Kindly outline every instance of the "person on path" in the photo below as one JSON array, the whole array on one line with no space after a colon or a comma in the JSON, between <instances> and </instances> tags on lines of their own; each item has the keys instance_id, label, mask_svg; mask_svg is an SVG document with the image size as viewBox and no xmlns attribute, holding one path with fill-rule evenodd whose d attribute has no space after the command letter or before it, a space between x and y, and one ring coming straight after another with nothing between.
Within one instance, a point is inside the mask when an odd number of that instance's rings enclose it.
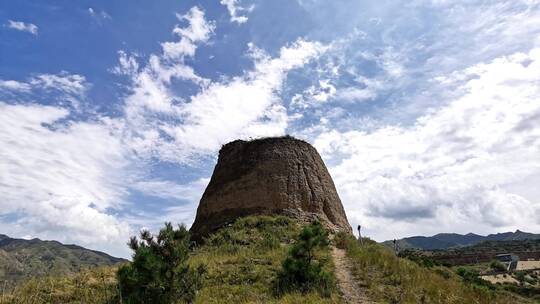
<instances>
[{"instance_id":1,"label":"person on path","mask_svg":"<svg viewBox=\"0 0 540 304\"><path fill-rule=\"evenodd\" d=\"M358 228L358 239L361 244L364 242L362 242L361 229L361 225L358 225L357 230Z\"/></svg>"}]
</instances>

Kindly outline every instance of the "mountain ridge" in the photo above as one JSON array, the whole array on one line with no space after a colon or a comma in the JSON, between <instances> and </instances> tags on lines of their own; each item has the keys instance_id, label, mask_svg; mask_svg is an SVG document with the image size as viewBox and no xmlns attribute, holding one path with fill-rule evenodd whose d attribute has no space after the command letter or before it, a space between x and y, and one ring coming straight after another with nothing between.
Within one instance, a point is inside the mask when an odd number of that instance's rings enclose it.
<instances>
[{"instance_id":1,"label":"mountain ridge","mask_svg":"<svg viewBox=\"0 0 540 304\"><path fill-rule=\"evenodd\" d=\"M514 232L507 232L491 234L485 236L473 233L462 234L454 233L441 233L430 236L415 236L398 239L397 242L400 249L410 249L433 250L455 248L475 245L485 241L499 241L522 240L535 240L540 239L540 234L536 234L522 231L518 229ZM381 243L386 246L393 248L393 240L388 240Z\"/></svg>"},{"instance_id":2,"label":"mountain ridge","mask_svg":"<svg viewBox=\"0 0 540 304\"><path fill-rule=\"evenodd\" d=\"M125 259L114 257L102 252L85 248L81 246L73 244L63 244L57 241L51 240L43 240L35 238L29 240L17 238L12 238L4 234L0 234L0 282L5 283L9 289L17 284L30 278L51 275L66 275L78 272L84 268L100 266L109 266L127 261Z\"/></svg>"}]
</instances>

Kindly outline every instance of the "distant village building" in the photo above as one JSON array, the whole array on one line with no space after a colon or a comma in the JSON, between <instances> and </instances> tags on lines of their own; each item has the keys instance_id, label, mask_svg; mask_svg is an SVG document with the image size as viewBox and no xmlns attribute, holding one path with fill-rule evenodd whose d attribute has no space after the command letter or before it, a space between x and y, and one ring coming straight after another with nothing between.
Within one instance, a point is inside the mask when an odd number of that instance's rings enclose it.
<instances>
[{"instance_id":1,"label":"distant village building","mask_svg":"<svg viewBox=\"0 0 540 304\"><path fill-rule=\"evenodd\" d=\"M509 253L505 253L507 254L500 254L496 255L496 259L501 262L506 263L510 263L515 261L515 262L519 261L519 257L517 255Z\"/></svg>"},{"instance_id":2,"label":"distant village building","mask_svg":"<svg viewBox=\"0 0 540 304\"><path fill-rule=\"evenodd\" d=\"M496 255L496 259L501 262L507 265L507 269L510 273L516 270L519 261L519 257L514 254L508 253L506 254L500 254Z\"/></svg>"}]
</instances>

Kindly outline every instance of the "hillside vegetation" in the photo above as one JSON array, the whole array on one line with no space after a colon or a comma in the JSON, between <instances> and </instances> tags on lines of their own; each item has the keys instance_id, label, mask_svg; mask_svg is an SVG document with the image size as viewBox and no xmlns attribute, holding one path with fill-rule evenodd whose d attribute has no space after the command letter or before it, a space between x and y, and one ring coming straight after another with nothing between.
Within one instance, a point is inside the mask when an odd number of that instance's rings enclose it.
<instances>
[{"instance_id":1,"label":"hillside vegetation","mask_svg":"<svg viewBox=\"0 0 540 304\"><path fill-rule=\"evenodd\" d=\"M4 235L0 235L0 286L3 290L10 289L16 284L34 277L73 274L86 268L100 266L109 266L121 262L125 262L125 260L113 257L101 252L91 250L75 245L65 245L55 241L45 241L38 239L27 240L10 238Z\"/></svg>"},{"instance_id":2,"label":"hillside vegetation","mask_svg":"<svg viewBox=\"0 0 540 304\"><path fill-rule=\"evenodd\" d=\"M346 249L348 255L353 265L354 274L358 279L369 291L369 295L373 300L383 303L453 303L457 304L468 303L488 304L533 303L528 300L508 292L491 288L489 284L483 283L479 285L465 280L445 266L423 267L412 261L398 257L382 245L368 239L363 239L361 243L353 238L340 235L338 245Z\"/></svg>"},{"instance_id":3,"label":"hillside vegetation","mask_svg":"<svg viewBox=\"0 0 540 304\"><path fill-rule=\"evenodd\" d=\"M540 240L536 239L534 240L519 240L497 241L485 241L475 245L441 251L443 253L463 253L461 254L484 252L497 252L501 253L530 251L531 252L540 252Z\"/></svg>"},{"instance_id":4,"label":"hillside vegetation","mask_svg":"<svg viewBox=\"0 0 540 304\"><path fill-rule=\"evenodd\" d=\"M299 234L303 227L295 220L280 216L251 216L238 219L235 223L222 228L209 237L204 245L195 248L190 252L188 263L194 267L204 264L206 269L201 288L197 292L194 303L343 303L335 284L331 286L323 293L313 290L307 290L303 293L293 291L280 294L276 289L276 282L284 268L282 263L296 251L292 249L294 244L299 244ZM359 285L375 303L495 303L532 303L527 300L509 293L467 283L448 268L442 267L424 268L411 261L397 257L383 246L367 239L361 245L355 238L339 234L334 240L337 247L344 248L352 265L353 273ZM11 292L3 294L0 300L1 304L36 303L87 303L92 304L127 303L121 299L116 273L118 266L89 269L72 275L33 279ZM321 246L316 249L317 265L321 265L325 273L332 273L334 267L329 246Z\"/></svg>"},{"instance_id":5,"label":"hillside vegetation","mask_svg":"<svg viewBox=\"0 0 540 304\"><path fill-rule=\"evenodd\" d=\"M408 237L397 240L400 249L442 250L447 249L452 249L479 244L483 242L506 242L515 241L536 240L540 240L540 234L536 234L517 230L514 232L510 232L491 234L484 236L471 233L465 235L453 233L442 233L427 237L425 236L418 236ZM389 240L381 243L389 248L393 249L393 241Z\"/></svg>"},{"instance_id":6,"label":"hillside vegetation","mask_svg":"<svg viewBox=\"0 0 540 304\"><path fill-rule=\"evenodd\" d=\"M315 291L304 293L288 293L278 297L273 287L276 279L293 241L303 227L294 220L284 217L255 216L238 219L235 223L221 229L209 237L204 245L194 249L190 256L189 263L194 266L205 264L207 269L202 288L196 296L195 303L327 303L340 303L337 291L333 289L328 296L324 296ZM115 274L118 267L106 267L83 271L74 275L42 278L32 280L8 294L2 296L0 303L87 303L92 304L121 303L119 288ZM322 248L317 252L318 256L330 262L330 250ZM331 272L333 264L327 263L325 267Z\"/></svg>"}]
</instances>

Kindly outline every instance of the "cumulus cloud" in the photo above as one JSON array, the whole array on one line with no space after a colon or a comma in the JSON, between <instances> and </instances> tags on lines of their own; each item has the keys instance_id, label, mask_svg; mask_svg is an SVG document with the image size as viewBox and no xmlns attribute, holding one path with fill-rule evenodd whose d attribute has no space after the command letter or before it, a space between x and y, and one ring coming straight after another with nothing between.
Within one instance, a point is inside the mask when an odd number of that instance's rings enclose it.
<instances>
[{"instance_id":1,"label":"cumulus cloud","mask_svg":"<svg viewBox=\"0 0 540 304\"><path fill-rule=\"evenodd\" d=\"M0 90L10 90L22 92L28 92L28 91L40 89L57 91L65 94L79 97L83 96L88 90L89 86L84 76L76 74L71 74L65 71L63 71L57 74L38 74L31 77L26 81L6 80L0 80Z\"/></svg>"},{"instance_id":2,"label":"cumulus cloud","mask_svg":"<svg viewBox=\"0 0 540 304\"><path fill-rule=\"evenodd\" d=\"M295 107L306 108L311 105L318 105L322 104L326 102L330 99L336 94L336 90L335 86L331 84L329 78L324 80L319 80L318 86L311 86L307 89L301 94L297 94L292 98L291 103L291 107Z\"/></svg>"},{"instance_id":3,"label":"cumulus cloud","mask_svg":"<svg viewBox=\"0 0 540 304\"><path fill-rule=\"evenodd\" d=\"M340 132L333 130L320 134L314 143L328 161L335 164L330 168L351 220L365 224L376 239L394 238L397 230L401 234L426 234L448 231L485 233L516 228L534 230L540 229L538 218L540 203L534 189L540 180L540 105L537 101L540 97L540 49L534 49L527 53L517 53L473 66L446 78L438 78L452 88L459 87L460 95L456 97L455 92L448 92L445 106L430 110L411 126L385 126L369 132L359 131Z\"/></svg>"},{"instance_id":4,"label":"cumulus cloud","mask_svg":"<svg viewBox=\"0 0 540 304\"><path fill-rule=\"evenodd\" d=\"M183 28L175 25L173 33L179 37L179 41L161 43L163 53L150 55L147 64L140 68L136 56L130 55L123 51L119 51L119 65L112 69L113 73L128 75L132 78L132 92L126 101L126 114L129 121L140 124L147 111L173 114L174 109L173 105L178 97L173 95L170 89L172 79L176 79L194 82L201 85L205 84L209 81L197 75L192 67L185 64L185 58L194 56L198 45L207 41L212 34L215 27L213 22L206 22L203 11L197 7L192 7L186 15L177 15L178 19L188 21L188 26ZM154 134L145 134L150 137Z\"/></svg>"},{"instance_id":5,"label":"cumulus cloud","mask_svg":"<svg viewBox=\"0 0 540 304\"><path fill-rule=\"evenodd\" d=\"M123 246L111 246L111 244L124 241L129 234L129 226L110 213L111 208L117 208L122 205L126 180L123 174L127 165L125 148L113 133L116 128L106 121L98 122L82 122L60 123L69 113L65 108L36 105L10 105L0 102L0 144L3 148L0 152L0 208L2 214L14 213L22 215L5 233L19 234L24 226L25 234L34 233L35 237L80 243L96 248L107 249L116 254L124 253Z\"/></svg>"},{"instance_id":6,"label":"cumulus cloud","mask_svg":"<svg viewBox=\"0 0 540 304\"><path fill-rule=\"evenodd\" d=\"M255 64L253 70L247 71L241 76L215 82L199 77L184 61L184 56L194 56L198 44L207 42L213 31L213 23L205 20L203 11L194 6L189 13L180 17L190 22L185 28L176 27L174 32L179 35L180 42L162 42L163 50L162 54L152 54L147 64L137 73L132 76L133 83L132 94L127 97L125 111L128 124L134 127L129 128L131 145L141 156L156 157L161 160L182 163L189 162L195 157L214 152L223 144L233 139L283 134L287 125L287 114L277 94L280 90L289 71L302 66L310 60L325 51L326 47L318 43L299 40L281 49L278 57L272 58L263 51L250 44L250 52ZM187 98L176 95L172 90L171 82L172 78L189 81L201 87L200 92Z\"/></svg>"},{"instance_id":7,"label":"cumulus cloud","mask_svg":"<svg viewBox=\"0 0 540 304\"><path fill-rule=\"evenodd\" d=\"M91 86L86 80L84 76L77 74L71 74L65 71L55 74L38 74L31 77L25 81L7 80L0 79L0 96L5 95L13 96L15 95L22 96L26 95L27 96L40 95L51 92L55 94L57 99L62 103L67 100L74 109L78 109L80 105L80 101L84 99L88 90Z\"/></svg>"},{"instance_id":8,"label":"cumulus cloud","mask_svg":"<svg viewBox=\"0 0 540 304\"><path fill-rule=\"evenodd\" d=\"M182 59L186 56L194 56L197 46L197 44L206 42L214 32L215 26L213 22L209 22L205 19L203 11L200 8L196 7L191 8L187 14L183 15L176 14L179 21L185 20L189 23L188 27L184 28L177 26L174 28L173 33L180 37L180 40L176 42L165 42L161 44L163 51L163 56L167 59Z\"/></svg>"},{"instance_id":9,"label":"cumulus cloud","mask_svg":"<svg viewBox=\"0 0 540 304\"><path fill-rule=\"evenodd\" d=\"M38 35L38 28L35 24L18 21L8 20L7 27L16 30L30 33L34 35Z\"/></svg>"},{"instance_id":10,"label":"cumulus cloud","mask_svg":"<svg viewBox=\"0 0 540 304\"><path fill-rule=\"evenodd\" d=\"M291 45L280 49L279 57L273 58L265 55L257 59L254 69L241 77L237 77L225 83L214 83L199 94L192 96L191 101L181 107L180 112L184 117L184 124L175 128L171 134L181 146L191 147L196 151L214 151L222 144L236 138L276 135L282 134L287 126L287 119L285 110L276 94L280 90L288 71L301 66L324 50L324 46L318 43L299 40Z\"/></svg>"},{"instance_id":11,"label":"cumulus cloud","mask_svg":"<svg viewBox=\"0 0 540 304\"><path fill-rule=\"evenodd\" d=\"M238 15L242 12L249 12L253 10L255 6L251 6L248 8L243 7L239 5L239 1L237 0L222 0L219 2L223 5L225 5L230 15L230 20L231 22L235 22L239 24L242 24L248 21L248 19L246 16Z\"/></svg>"},{"instance_id":12,"label":"cumulus cloud","mask_svg":"<svg viewBox=\"0 0 540 304\"><path fill-rule=\"evenodd\" d=\"M31 85L27 83L13 80L0 80L0 90L4 91L25 92L29 92L31 89Z\"/></svg>"},{"instance_id":13,"label":"cumulus cloud","mask_svg":"<svg viewBox=\"0 0 540 304\"><path fill-rule=\"evenodd\" d=\"M210 153L217 150L221 145L233 139L275 135L283 134L287 125L287 117L285 109L276 94L281 88L288 71L304 64L311 58L322 52L325 48L321 44L299 40L293 44L281 49L279 57L274 58L264 55L256 59L254 70L248 72L242 76L234 78L228 81L211 83L203 90L190 98L189 102L173 104L170 99L160 95L162 107L154 109L154 113L163 109L175 114L170 122L158 121L148 121L148 117L152 112L145 112L146 121L145 128L139 128L137 147L144 150L152 148L152 155L156 155L165 160L184 162L193 156Z\"/></svg>"},{"instance_id":14,"label":"cumulus cloud","mask_svg":"<svg viewBox=\"0 0 540 304\"><path fill-rule=\"evenodd\" d=\"M30 80L30 85L34 87L53 90L57 90L66 94L80 97L85 94L88 88L85 77L81 75L75 74L70 74L64 71L58 74L41 74L37 75Z\"/></svg>"},{"instance_id":15,"label":"cumulus cloud","mask_svg":"<svg viewBox=\"0 0 540 304\"><path fill-rule=\"evenodd\" d=\"M136 74L138 72L139 68L139 64L137 60L135 55L130 55L125 52L126 51L121 50L119 51L118 52L119 58L119 62L117 66L113 67L110 71L115 74L120 75L125 75L132 76Z\"/></svg>"}]
</instances>

